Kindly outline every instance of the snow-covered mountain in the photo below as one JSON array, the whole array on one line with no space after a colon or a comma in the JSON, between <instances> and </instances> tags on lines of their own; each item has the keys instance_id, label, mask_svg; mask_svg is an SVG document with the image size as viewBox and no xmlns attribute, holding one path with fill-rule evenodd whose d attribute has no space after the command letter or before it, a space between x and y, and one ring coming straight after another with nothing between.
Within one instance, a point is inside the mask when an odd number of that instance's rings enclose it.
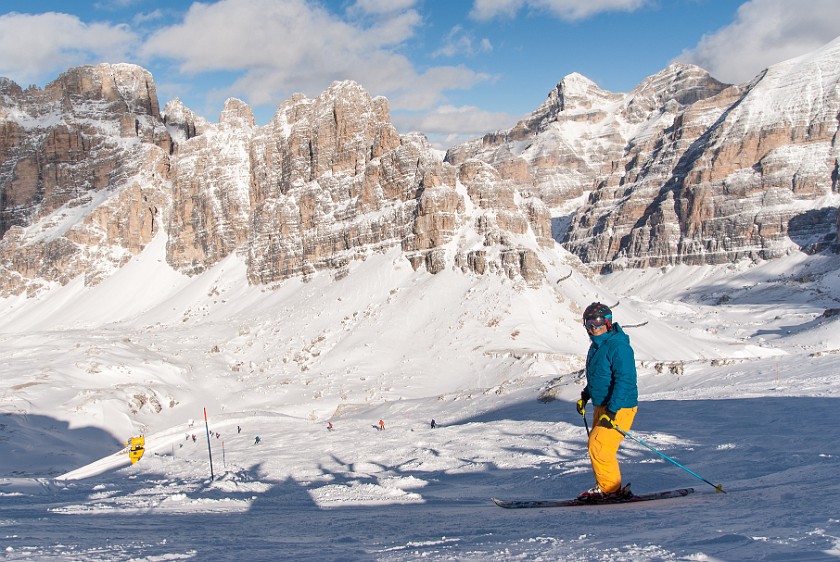
<instances>
[{"instance_id":1,"label":"snow-covered mountain","mask_svg":"<svg viewBox=\"0 0 840 562\"><path fill-rule=\"evenodd\" d=\"M120 64L71 69L43 91L3 81L0 99L0 169L3 294L31 293L51 283L65 284L81 274L94 284L124 264L162 230L168 235L166 259L173 268L189 275L199 274L236 251L246 255L249 281L261 285L325 270L342 277L349 263L398 246L412 266L434 273L453 267L470 274L498 273L536 285L546 280L543 250L554 245L553 237L590 267L604 270L686 263L732 263L742 258L771 259L802 248L812 251L835 244L839 151L837 137L840 102L840 38L813 53L769 68L748 85L722 85L698 67L676 64L651 77L627 94L608 93L577 73L563 79L541 107L511 130L496 132L449 150L444 162L420 135L399 135L391 123L385 98L372 98L355 82L338 82L313 100L298 94L283 104L269 124L257 128L248 105L229 99L217 125L198 118L175 99L160 113L151 74L136 66Z\"/></svg>"},{"instance_id":2,"label":"snow-covered mountain","mask_svg":"<svg viewBox=\"0 0 840 562\"><path fill-rule=\"evenodd\" d=\"M741 258L769 259L799 248L819 249L836 243L836 215L840 150L837 115L840 111L840 38L815 52L768 68L748 84L725 87L699 68L677 63L649 78L628 94L610 94L576 73L562 80L544 105L509 131L496 132L449 150L447 161L458 164L474 157L492 164L502 177L549 204L558 227L556 235L565 247L592 267L607 271L631 267L734 262Z\"/></svg>"}]
</instances>

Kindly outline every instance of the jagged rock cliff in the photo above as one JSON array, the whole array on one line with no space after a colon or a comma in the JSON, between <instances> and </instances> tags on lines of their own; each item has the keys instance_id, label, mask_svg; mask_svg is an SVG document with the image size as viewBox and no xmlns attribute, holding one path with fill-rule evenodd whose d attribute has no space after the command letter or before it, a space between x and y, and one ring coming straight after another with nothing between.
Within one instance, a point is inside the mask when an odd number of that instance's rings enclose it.
<instances>
[{"instance_id":1,"label":"jagged rock cliff","mask_svg":"<svg viewBox=\"0 0 840 562\"><path fill-rule=\"evenodd\" d=\"M283 105L269 125L261 129L250 146L252 220L247 248L249 277L253 283L268 283L295 275L307 275L326 268L342 276L351 261L398 244L416 269L423 266L433 274L452 264L483 274L487 266L474 267L464 255L480 247L494 270L535 283L541 281L537 268L520 261L504 267L510 253L527 254L527 241L545 240L551 224L547 211L541 215L513 203L511 194L494 188L485 192L483 203L506 220L488 226L483 213L474 218L471 204L477 195L457 168L444 163L421 135L400 136L391 123L386 99L371 97L354 82L338 82L313 101L297 95ZM447 249L462 225L470 233L484 230L522 235L515 239L497 234L494 238L468 242L462 232L455 251Z\"/></svg>"},{"instance_id":2,"label":"jagged rock cliff","mask_svg":"<svg viewBox=\"0 0 840 562\"><path fill-rule=\"evenodd\" d=\"M816 251L836 242L840 103L840 39L807 56L772 67L747 85L722 85L697 67L675 63L626 94L609 93L577 73L565 77L536 111L509 131L496 132L450 149L443 160L420 134L399 135L391 123L386 99L370 97L357 83L337 82L313 100L297 94L283 104L268 125L257 126L250 108L238 99L227 100L218 123L209 123L174 99L160 111L151 74L139 67L125 64L89 66L69 70L42 91L0 79L0 294L9 295L79 278L95 284L139 252L156 236L165 236L167 263L184 274L196 276L236 251L245 258L250 283L266 284L323 271L343 277L353 261L398 246L414 268L436 273L451 267L469 274L498 274L533 285L541 283L558 242L595 269L729 262L743 258L771 258L795 249Z\"/></svg>"},{"instance_id":3,"label":"jagged rock cliff","mask_svg":"<svg viewBox=\"0 0 840 562\"><path fill-rule=\"evenodd\" d=\"M251 214L249 147L257 128L251 108L238 99L228 99L225 104L218 124L211 124L196 116L179 102L172 102L164 108L164 115L176 144L171 160L172 207L167 224L167 260L175 269L191 275L200 273L242 246L248 238Z\"/></svg>"},{"instance_id":4,"label":"jagged rock cliff","mask_svg":"<svg viewBox=\"0 0 840 562\"><path fill-rule=\"evenodd\" d=\"M249 280L253 283L269 283L326 269L344 276L351 261L391 247L400 247L414 267L436 273L448 266L479 273L496 272L534 284L542 280L542 269L534 250L551 243L549 211L536 199L516 204L512 187L497 183L491 186L460 185L458 168L444 162L421 135L400 136L391 123L386 99L372 98L354 82L338 82L312 101L299 94L285 102L269 125L257 127L250 108L240 100L228 99L218 124L206 122L175 99L159 112L151 75L131 64L74 68L42 90L23 91L12 82L2 81L4 111L0 116L2 214L6 231L0 244L0 267L4 271L0 294L33 291L51 282L66 283L80 275L93 284L135 255L156 235L166 235L167 263L187 275L199 274L235 251L247 258ZM475 218L469 198L480 197Z\"/></svg>"},{"instance_id":5,"label":"jagged rock cliff","mask_svg":"<svg viewBox=\"0 0 840 562\"><path fill-rule=\"evenodd\" d=\"M490 164L505 178L550 204L560 226L556 239L595 269L731 262L742 258L769 259L795 249L817 250L835 242L838 181L840 92L840 39L814 53L770 68L747 85L726 87L695 66L676 64L649 78L627 95L605 93L580 75L568 75L549 96L545 104L510 131L498 132L449 150L446 160L455 164L477 158ZM569 204L569 200L586 194L582 204Z\"/></svg>"},{"instance_id":6,"label":"jagged rock cliff","mask_svg":"<svg viewBox=\"0 0 840 562\"><path fill-rule=\"evenodd\" d=\"M168 155L172 142L160 120L158 102L151 74L139 67L125 64L101 65L71 69L43 89L22 89L6 79L0 85L0 234L4 235L0 244L0 294L36 288L48 282L64 283L81 275L92 283L127 261L150 240L161 225L162 213L168 206Z\"/></svg>"}]
</instances>

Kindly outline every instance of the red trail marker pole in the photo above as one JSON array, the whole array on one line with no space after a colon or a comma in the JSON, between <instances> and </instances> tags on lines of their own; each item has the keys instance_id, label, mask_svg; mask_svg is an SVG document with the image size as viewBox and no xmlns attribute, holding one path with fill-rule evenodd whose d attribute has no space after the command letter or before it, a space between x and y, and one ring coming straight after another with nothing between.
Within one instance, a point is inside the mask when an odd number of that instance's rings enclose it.
<instances>
[{"instance_id":1,"label":"red trail marker pole","mask_svg":"<svg viewBox=\"0 0 840 562\"><path fill-rule=\"evenodd\" d=\"M214 478L212 455L210 438L209 427L207 419L206 408L204 408L204 414L206 433L210 466L211 478L211 482Z\"/></svg>"}]
</instances>

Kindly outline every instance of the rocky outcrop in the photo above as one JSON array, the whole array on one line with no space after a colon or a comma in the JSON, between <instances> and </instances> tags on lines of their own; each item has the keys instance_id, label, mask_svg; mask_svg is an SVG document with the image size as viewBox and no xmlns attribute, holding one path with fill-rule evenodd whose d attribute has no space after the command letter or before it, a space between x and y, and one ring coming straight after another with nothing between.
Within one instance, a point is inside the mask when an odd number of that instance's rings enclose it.
<instances>
[{"instance_id":1,"label":"rocky outcrop","mask_svg":"<svg viewBox=\"0 0 840 562\"><path fill-rule=\"evenodd\" d=\"M0 295L37 291L41 286L80 278L94 284L127 262L157 236L166 236L166 262L185 275L196 275L236 252L245 259L250 283L267 284L324 271L341 278L355 261L397 247L414 268L434 274L450 268L471 275L499 275L534 286L544 282L547 261L557 259L557 241L596 270L771 258L796 249L812 252L837 244L840 170L840 39L811 55L772 67L747 85L723 85L695 66L675 64L649 78L628 94L608 93L577 73L564 78L536 111L510 130L496 132L449 149L443 160L420 134L399 135L392 125L386 99L370 97L357 83L337 82L313 100L297 94L283 104L269 124L257 127L251 110L242 100L228 99L217 123L210 123L173 99L160 112L151 74L133 65L100 65L73 68L42 90L0 81Z\"/></svg>"},{"instance_id":2,"label":"rocky outcrop","mask_svg":"<svg viewBox=\"0 0 840 562\"><path fill-rule=\"evenodd\" d=\"M173 152L178 143L184 142L202 133L208 124L206 120L197 115L183 104L177 97L166 104L161 115L162 120L173 141Z\"/></svg>"},{"instance_id":3,"label":"rocky outcrop","mask_svg":"<svg viewBox=\"0 0 840 562\"><path fill-rule=\"evenodd\" d=\"M199 274L242 246L248 240L251 212L249 147L256 131L253 114L249 106L240 100L230 98L225 104L218 125L202 122L180 104L166 106L167 127L176 127L178 140L172 159L170 179L172 186L172 206L167 225L167 261L178 270L189 275Z\"/></svg>"},{"instance_id":4,"label":"rocky outcrop","mask_svg":"<svg viewBox=\"0 0 840 562\"><path fill-rule=\"evenodd\" d=\"M564 78L549 95L546 101L527 118L508 131L499 131L449 149L445 161L458 165L470 159L479 159L492 165L503 180L530 194L537 196L550 207L556 207L591 190L593 177L599 173L606 159L619 157L624 141L618 129L598 126L622 100L622 96L604 91L587 78L575 73Z\"/></svg>"},{"instance_id":5,"label":"rocky outcrop","mask_svg":"<svg viewBox=\"0 0 840 562\"><path fill-rule=\"evenodd\" d=\"M386 99L372 98L354 82L338 82L313 101L298 95L283 104L273 119L254 140L251 149L251 199L253 214L248 249L248 271L252 283L267 283L295 275L307 275L323 269L336 270L340 276L352 260L362 258L370 252L398 245L413 256L420 255L447 242L454 232L460 200L456 191L454 170L433 159L433 152L424 140L414 137L400 137L391 123Z\"/></svg>"},{"instance_id":6,"label":"rocky outcrop","mask_svg":"<svg viewBox=\"0 0 840 562\"><path fill-rule=\"evenodd\" d=\"M168 150L170 139L164 128L160 125L158 103L151 74L135 65L102 65L75 68L63 74L43 90L32 88L22 91L7 85L0 100L0 185L4 202L0 214L0 236L14 225L25 226L47 215L84 192L101 190L119 180L126 154L130 151L130 141L153 144Z\"/></svg>"},{"instance_id":7,"label":"rocky outcrop","mask_svg":"<svg viewBox=\"0 0 840 562\"><path fill-rule=\"evenodd\" d=\"M838 202L838 123L840 108L840 38L815 53L772 67L744 86L725 86L697 67L675 64L646 80L627 95L606 94L577 74L565 78L536 112L509 131L498 132L449 150L446 160L457 164L474 158L492 165L502 177L542 200L551 208L556 223L569 226L555 235L566 248L598 270L669 265L725 263L742 259L771 259L794 249L816 250L836 242L837 227L834 210ZM582 205L574 198L586 195Z\"/></svg>"},{"instance_id":8,"label":"rocky outcrop","mask_svg":"<svg viewBox=\"0 0 840 562\"><path fill-rule=\"evenodd\" d=\"M42 90L33 87L24 91L5 80L0 99L0 229L0 267L3 271L3 294L28 290L47 282L65 282L82 274L91 283L141 250L160 227L160 213L167 208L168 190L164 186L168 173L171 139L160 121L158 103L151 74L136 65L101 65L72 68Z\"/></svg>"}]
</instances>

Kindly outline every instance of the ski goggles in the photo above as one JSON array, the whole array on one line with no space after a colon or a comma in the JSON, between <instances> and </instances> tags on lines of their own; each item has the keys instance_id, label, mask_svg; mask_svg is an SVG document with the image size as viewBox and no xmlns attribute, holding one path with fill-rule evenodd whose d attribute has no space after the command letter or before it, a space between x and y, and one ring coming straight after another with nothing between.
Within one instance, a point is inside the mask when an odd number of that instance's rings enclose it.
<instances>
[{"instance_id":1,"label":"ski goggles","mask_svg":"<svg viewBox=\"0 0 840 562\"><path fill-rule=\"evenodd\" d=\"M596 328L607 324L607 319L599 316L599 317L592 318L584 320L584 325L587 330L591 330L592 328Z\"/></svg>"}]
</instances>

